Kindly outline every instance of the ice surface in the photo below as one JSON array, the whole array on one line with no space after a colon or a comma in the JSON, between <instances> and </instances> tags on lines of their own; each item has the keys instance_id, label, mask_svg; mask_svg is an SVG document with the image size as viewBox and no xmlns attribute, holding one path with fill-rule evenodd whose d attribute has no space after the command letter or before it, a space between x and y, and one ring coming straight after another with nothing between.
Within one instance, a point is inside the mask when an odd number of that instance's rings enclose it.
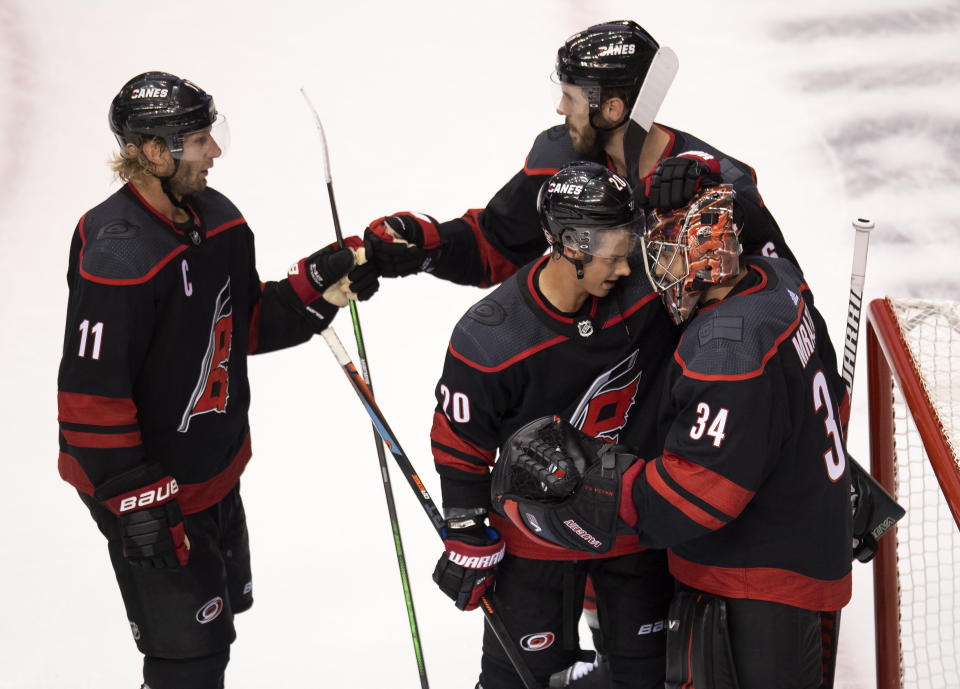
<instances>
[{"instance_id":1,"label":"ice surface","mask_svg":"<svg viewBox=\"0 0 960 689\"><path fill-rule=\"evenodd\" d=\"M56 374L62 340L68 244L76 220L113 188L106 162L115 145L105 120L109 100L130 76L154 68L182 74L212 92L231 124L233 147L210 173L211 184L234 199L257 234L259 271L265 279L281 277L290 263L334 238L315 130L298 88L306 86L325 123L342 226L359 233L370 219L396 210L420 210L445 220L484 203L521 165L536 133L561 120L551 109L547 79L556 49L567 35L599 20L633 17L680 55L681 69L658 120L696 134L757 168L762 193L796 252L839 346L845 318L853 235L852 217L875 219L865 293L957 298L960 52L958 3L899 0L644 3L612 1L454 2L208 2L122 3L115 0L1 0L0 5L0 293L3 471L0 506L5 544L0 592L0 688L136 687L140 661L131 640L102 539L74 493L56 474ZM227 686L419 687L369 422L324 344L320 341L251 361L253 457L243 481L251 533L256 605L240 618ZM481 292L420 276L387 282L376 299L360 308L378 401L428 487L439 493L428 442L434 390L451 327ZM398 471L392 473L429 678L434 687L472 687L478 670L481 615L459 613L429 580L440 544ZM844 613L838 687L864 689L874 685L870 567L856 564L855 599ZM861 358L853 411L851 453L867 462L864 362ZM347 342L350 322L344 313L337 327Z\"/></svg>"}]
</instances>

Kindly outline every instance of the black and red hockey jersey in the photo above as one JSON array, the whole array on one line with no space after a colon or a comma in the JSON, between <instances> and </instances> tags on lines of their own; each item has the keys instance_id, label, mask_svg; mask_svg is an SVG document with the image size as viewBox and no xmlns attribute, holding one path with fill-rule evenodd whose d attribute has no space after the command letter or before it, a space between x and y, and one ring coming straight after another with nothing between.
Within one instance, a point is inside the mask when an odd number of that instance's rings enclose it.
<instances>
[{"instance_id":1,"label":"black and red hockey jersey","mask_svg":"<svg viewBox=\"0 0 960 689\"><path fill-rule=\"evenodd\" d=\"M182 512L191 514L216 503L235 485L251 454L247 415L249 400L246 354L273 350L303 342L313 334L309 324L279 296L280 283L261 284L255 266L254 237L241 214L225 196L209 188L192 198L190 206L206 236L196 246L184 233L189 228L175 225L147 204L132 185L126 185L80 219L71 244L68 274L69 295L63 351L58 380L60 439L59 470L62 478L87 495L106 480L145 462L158 462L179 483Z\"/></svg>"},{"instance_id":2,"label":"black and red hockey jersey","mask_svg":"<svg viewBox=\"0 0 960 689\"><path fill-rule=\"evenodd\" d=\"M547 244L536 212L536 200L541 185L567 163L584 159L614 168L605 151L598 151L588 154L575 151L566 125L557 125L543 132L536 138L523 167L489 202L484 209L470 209L460 218L439 224L438 231L442 250L428 270L438 277L461 284L485 286L499 283L545 251ZM713 155L720 162L723 181L734 185L744 216L741 240L745 253L785 257L796 263L775 220L764 205L756 184L756 176L753 168L687 133L658 124L671 137L662 158L690 151L701 151ZM652 169L638 172L642 182L653 173ZM628 166L638 166L638 160L627 161Z\"/></svg>"},{"instance_id":3,"label":"black and red hockey jersey","mask_svg":"<svg viewBox=\"0 0 960 689\"><path fill-rule=\"evenodd\" d=\"M669 546L670 570L679 581L704 591L733 598L761 599L813 610L836 611L848 602L851 592L851 540L850 473L842 435L848 409L846 391L824 323L798 270L786 260L748 258L749 273L723 301L702 308L688 324L670 364L663 412L667 435L661 456L646 465L632 490L641 541L660 547Z\"/></svg>"},{"instance_id":4,"label":"black and red hockey jersey","mask_svg":"<svg viewBox=\"0 0 960 689\"><path fill-rule=\"evenodd\" d=\"M497 449L521 426L545 414L559 414L588 434L616 441L629 425L638 427L632 434L636 443L654 454L657 446L656 429L663 367L679 337L656 293L651 290L642 267L633 266L632 274L620 278L612 291L604 298L590 297L577 314L559 314L540 293L535 278L549 257L544 257L518 272L472 308L459 320L450 341L441 378L436 389L437 402L431 435L435 465L440 475L444 508L490 508L490 470L495 462ZM501 532L510 553L529 558L570 560L588 558L590 554L570 550L561 555L527 539L510 522L491 513L491 523ZM623 536L608 557L641 550L634 535Z\"/></svg>"}]
</instances>

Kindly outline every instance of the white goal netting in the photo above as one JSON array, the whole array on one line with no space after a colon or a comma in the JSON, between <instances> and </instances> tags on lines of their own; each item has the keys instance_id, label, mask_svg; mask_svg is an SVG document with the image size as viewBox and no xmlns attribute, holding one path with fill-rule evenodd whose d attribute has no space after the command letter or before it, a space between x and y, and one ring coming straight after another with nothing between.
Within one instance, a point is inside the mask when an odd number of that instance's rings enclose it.
<instances>
[{"instance_id":1,"label":"white goal netting","mask_svg":"<svg viewBox=\"0 0 960 689\"><path fill-rule=\"evenodd\" d=\"M897 541L902 687L909 688L960 687L960 532L934 471L914 419L899 386L894 386L894 425L896 497L906 510L906 515L898 525ZM960 303L890 298L890 304L919 375L919 379L935 412L942 435L952 453L953 471L960 475L957 461L960 444Z\"/></svg>"}]
</instances>

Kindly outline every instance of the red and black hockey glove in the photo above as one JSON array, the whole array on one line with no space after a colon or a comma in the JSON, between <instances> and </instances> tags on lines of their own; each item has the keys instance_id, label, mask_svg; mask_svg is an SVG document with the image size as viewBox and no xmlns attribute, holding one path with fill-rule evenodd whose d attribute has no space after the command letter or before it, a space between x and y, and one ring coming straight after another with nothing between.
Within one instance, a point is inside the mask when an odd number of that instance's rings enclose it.
<instances>
[{"instance_id":1,"label":"red and black hockey glove","mask_svg":"<svg viewBox=\"0 0 960 689\"><path fill-rule=\"evenodd\" d=\"M120 521L123 552L127 561L134 565L161 569L185 566L189 558L189 543L183 527L181 510L176 496L179 490L176 480L165 473L159 464L153 463L134 468L103 483L94 491L94 497L116 515Z\"/></svg>"},{"instance_id":2,"label":"red and black hockey glove","mask_svg":"<svg viewBox=\"0 0 960 689\"><path fill-rule=\"evenodd\" d=\"M633 483L642 470L645 462L624 447L591 437L555 416L546 416L531 422L517 431L508 439L494 468L491 479L491 495L494 509L507 518L531 538L565 548L600 554L612 549L618 534L631 533L631 527L637 523L637 513L632 500Z\"/></svg>"},{"instance_id":3,"label":"red and black hockey glove","mask_svg":"<svg viewBox=\"0 0 960 689\"><path fill-rule=\"evenodd\" d=\"M322 329L329 325L338 309L348 304L349 299L367 300L376 292L379 286L377 276L369 271L362 270L365 259L362 240L357 236L345 238L343 248L339 248L335 243L327 246L293 265L288 272L287 282L306 312L316 320L318 327Z\"/></svg>"},{"instance_id":4,"label":"red and black hockey glove","mask_svg":"<svg viewBox=\"0 0 960 689\"><path fill-rule=\"evenodd\" d=\"M439 245L439 237L436 220L424 214L404 212L376 219L370 223L364 234L364 241L368 259L382 277L402 277L420 272Z\"/></svg>"},{"instance_id":5,"label":"red and black hockey glove","mask_svg":"<svg viewBox=\"0 0 960 689\"><path fill-rule=\"evenodd\" d=\"M646 182L647 207L665 210L675 210L686 206L700 189L722 183L720 163L711 153L692 151L662 160Z\"/></svg>"},{"instance_id":6,"label":"red and black hockey glove","mask_svg":"<svg viewBox=\"0 0 960 689\"><path fill-rule=\"evenodd\" d=\"M503 560L505 545L496 529L485 525L482 515L446 520L443 532L445 551L438 561L433 574L433 579L443 593L452 599L460 610L473 610L478 606L481 598L493 581L497 565Z\"/></svg>"}]
</instances>

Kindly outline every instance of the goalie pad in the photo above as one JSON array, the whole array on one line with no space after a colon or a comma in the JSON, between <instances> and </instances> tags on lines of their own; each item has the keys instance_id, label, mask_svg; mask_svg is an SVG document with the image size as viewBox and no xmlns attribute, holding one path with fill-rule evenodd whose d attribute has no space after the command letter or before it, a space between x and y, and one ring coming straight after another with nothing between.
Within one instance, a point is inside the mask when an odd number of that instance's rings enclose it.
<instances>
[{"instance_id":1,"label":"goalie pad","mask_svg":"<svg viewBox=\"0 0 960 689\"><path fill-rule=\"evenodd\" d=\"M558 417L546 416L529 423L517 431L508 439L494 468L491 480L491 498L494 509L513 523L527 536L543 545L601 554L611 551L618 533L629 533L630 529L619 517L622 478L627 469L642 461L623 447L590 437Z\"/></svg>"},{"instance_id":2,"label":"goalie pad","mask_svg":"<svg viewBox=\"0 0 960 689\"><path fill-rule=\"evenodd\" d=\"M853 512L853 553L857 560L866 563L873 559L877 553L879 539L891 529L905 514L905 510L867 471L851 458L851 500Z\"/></svg>"},{"instance_id":3,"label":"goalie pad","mask_svg":"<svg viewBox=\"0 0 960 689\"><path fill-rule=\"evenodd\" d=\"M676 593L669 608L666 647L666 672L665 689L739 689L727 624L726 604L722 598L703 593L685 591Z\"/></svg>"}]
</instances>

